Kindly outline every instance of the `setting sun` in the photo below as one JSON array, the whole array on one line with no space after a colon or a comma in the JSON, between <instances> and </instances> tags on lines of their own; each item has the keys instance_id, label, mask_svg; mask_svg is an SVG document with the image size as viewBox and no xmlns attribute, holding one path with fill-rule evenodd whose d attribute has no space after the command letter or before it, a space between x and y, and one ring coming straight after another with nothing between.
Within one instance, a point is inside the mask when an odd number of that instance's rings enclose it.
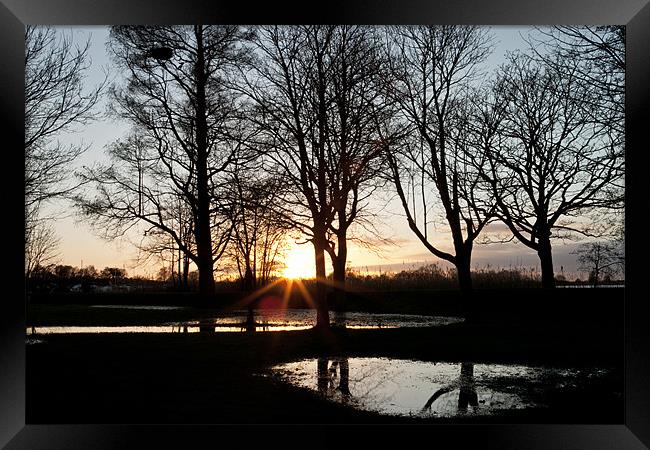
<instances>
[{"instance_id":1,"label":"setting sun","mask_svg":"<svg viewBox=\"0 0 650 450\"><path fill-rule=\"evenodd\" d=\"M283 277L292 279L303 278L313 278L315 275L313 248L309 245L303 244L305 245L294 245L288 252L285 261L286 268L283 271Z\"/></svg>"},{"instance_id":2,"label":"setting sun","mask_svg":"<svg viewBox=\"0 0 650 450\"><path fill-rule=\"evenodd\" d=\"M4 46L20 56L4 63L13 67L5 97L14 129L24 124L23 141L5 162L12 172L25 171L24 235L5 235L21 244L22 258L5 259L22 287L0 310L11 322L11 353L1 361L11 385L0 390L0 399L19 414L0 434L0 444L13 448L68 448L79 428L13 430L16 423L141 424L333 423L478 427L497 423L542 424L563 428L561 439L527 433L500 439L514 449L561 447L567 441L580 448L646 448L640 426L650 415L650 401L627 387L646 387L650 369L630 355L650 346L632 333L636 350L620 345L625 330L646 326L648 315L620 313L644 305L641 295L629 295L627 252L642 253L627 234L626 100L644 101L638 57L650 52L642 29L650 29L650 7L618 24L580 25L586 14L567 13L563 4L536 26L509 24L467 25L466 14L447 14L444 26L435 25L438 12L418 1L401 25L371 24L376 16L394 15L395 7L374 8L356 24L273 23L273 14L261 25L205 23L206 8L165 9L164 24L131 25L125 7L110 12L116 24L59 26L10 23L2 29ZM149 428L139 435L153 447L171 443L172 435ZM624 422L638 429L571 430L571 424L620 424ZM482 439L479 434L453 433L454 443ZM191 431L173 440L186 443L197 435ZM103 430L99 444L118 441ZM25 166L9 162L23 153ZM83 434L84 447L98 447ZM20 18L24 7L8 11ZM637 63L625 67L630 53Z\"/></svg>"}]
</instances>

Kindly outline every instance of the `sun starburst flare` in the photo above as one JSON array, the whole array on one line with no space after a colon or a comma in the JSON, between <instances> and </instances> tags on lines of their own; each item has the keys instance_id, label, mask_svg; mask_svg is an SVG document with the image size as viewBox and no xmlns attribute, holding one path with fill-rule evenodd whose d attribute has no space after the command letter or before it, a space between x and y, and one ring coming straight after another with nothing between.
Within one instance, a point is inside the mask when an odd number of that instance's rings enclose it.
<instances>
[{"instance_id":1,"label":"sun starburst flare","mask_svg":"<svg viewBox=\"0 0 650 450\"><path fill-rule=\"evenodd\" d=\"M287 254L284 262L286 266L282 273L282 276L289 279L297 279L314 278L315 274L314 263L314 254L308 245L295 245Z\"/></svg>"}]
</instances>

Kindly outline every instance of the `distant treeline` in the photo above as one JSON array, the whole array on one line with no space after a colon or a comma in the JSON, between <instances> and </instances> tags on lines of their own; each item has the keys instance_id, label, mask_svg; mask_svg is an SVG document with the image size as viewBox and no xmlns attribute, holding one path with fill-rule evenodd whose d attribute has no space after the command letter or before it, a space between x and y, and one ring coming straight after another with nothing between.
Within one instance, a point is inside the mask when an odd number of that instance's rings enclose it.
<instances>
[{"instance_id":1,"label":"distant treeline","mask_svg":"<svg viewBox=\"0 0 650 450\"><path fill-rule=\"evenodd\" d=\"M455 268L443 267L436 263L409 270L404 270L394 273L387 273L371 275L366 275L350 270L347 275L347 282L350 290L397 290L420 289L453 289L458 288L458 280ZM475 288L529 288L542 286L541 274L536 268L530 269L521 267L513 268L495 268L488 266L484 268L472 270L472 276ZM586 286L594 284L592 278L568 280L565 276L559 274L555 276L557 286ZM608 277L598 281L600 285L607 284L621 285L622 281Z\"/></svg>"},{"instance_id":2,"label":"distant treeline","mask_svg":"<svg viewBox=\"0 0 650 450\"><path fill-rule=\"evenodd\" d=\"M88 292L108 286L132 285L135 282L145 282L149 284L156 283L140 277L129 278L127 272L124 268L110 267L106 267L102 270L98 270L92 265L80 268L75 266L67 265L50 265L45 267L41 266L36 266L27 280L27 287L29 291L46 293L76 291Z\"/></svg>"},{"instance_id":3,"label":"distant treeline","mask_svg":"<svg viewBox=\"0 0 650 450\"><path fill-rule=\"evenodd\" d=\"M176 278L159 276L155 279L138 276L128 277L126 270L122 268L106 267L100 271L91 266L82 268L66 265L54 265L44 268L38 267L29 281L28 288L31 292L43 293L78 292L89 292L198 291L198 274L194 271L190 273L188 286L181 284ZM431 263L414 269L376 274L363 274L354 270L348 270L345 290L352 291L446 289L458 289L458 279L454 268L443 267L436 263ZM476 289L503 288L535 288L541 286L541 276L538 270L523 268L494 268L490 266L472 271ZM238 276L234 275L216 282L216 291L241 291L243 286ZM591 278L570 280L559 274L556 278L558 286L589 286L595 284ZM604 285L622 285L623 281L606 277L597 284ZM315 280L303 280L306 288L311 290ZM269 284L281 278L276 277L269 280Z\"/></svg>"}]
</instances>

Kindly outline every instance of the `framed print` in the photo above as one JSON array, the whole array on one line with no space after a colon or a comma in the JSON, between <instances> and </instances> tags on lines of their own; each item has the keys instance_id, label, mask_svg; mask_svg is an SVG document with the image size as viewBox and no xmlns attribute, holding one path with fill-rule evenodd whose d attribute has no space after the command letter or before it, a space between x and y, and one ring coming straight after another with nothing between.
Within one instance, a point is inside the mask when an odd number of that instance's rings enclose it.
<instances>
[{"instance_id":1,"label":"framed print","mask_svg":"<svg viewBox=\"0 0 650 450\"><path fill-rule=\"evenodd\" d=\"M259 2L89 2L74 0L3 0L0 6L4 135L8 220L26 240L12 238L2 316L0 444L9 449L187 447L232 441L243 449L273 443L352 445L419 440L455 447L641 449L650 447L649 358L643 281L642 216L647 204L642 171L650 88L650 7L645 0L593 2L477 1L329 2L302 8Z\"/></svg>"}]
</instances>

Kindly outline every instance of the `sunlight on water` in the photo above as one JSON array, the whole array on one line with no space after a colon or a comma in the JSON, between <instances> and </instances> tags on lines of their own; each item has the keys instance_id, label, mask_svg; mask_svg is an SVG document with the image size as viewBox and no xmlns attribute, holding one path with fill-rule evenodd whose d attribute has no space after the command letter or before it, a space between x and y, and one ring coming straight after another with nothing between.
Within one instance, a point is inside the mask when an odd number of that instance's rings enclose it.
<instances>
[{"instance_id":1,"label":"sunlight on water","mask_svg":"<svg viewBox=\"0 0 650 450\"><path fill-rule=\"evenodd\" d=\"M330 311L330 323L344 325L349 328L384 328L441 326L464 322L463 318L457 317L412 315L402 314L380 314L357 312L338 312ZM316 323L316 311L312 309L260 309L255 311L255 320L259 322L266 322L270 325L299 326L307 325L312 326ZM217 319L224 324L228 321L241 322L246 316L246 310L234 311L231 316L221 317Z\"/></svg>"},{"instance_id":2,"label":"sunlight on water","mask_svg":"<svg viewBox=\"0 0 650 450\"><path fill-rule=\"evenodd\" d=\"M177 306L173 306L141 305L90 305L90 308L120 309L143 310L158 310L162 311L173 310L179 310L186 309L185 307Z\"/></svg>"},{"instance_id":3,"label":"sunlight on water","mask_svg":"<svg viewBox=\"0 0 650 450\"><path fill-rule=\"evenodd\" d=\"M292 309L276 310L255 310L251 321L247 311L240 310L214 318L147 326L122 325L118 326L39 326L26 328L26 335L82 333L186 333L209 332L244 332L291 331L306 330L312 328L316 322L316 312L312 310ZM462 322L463 318L451 317L392 314L374 314L353 312L343 313L331 312L330 316L332 325L344 326L349 329L380 329L408 327L442 326ZM112 307L119 307L114 305L106 305Z\"/></svg>"},{"instance_id":4,"label":"sunlight on water","mask_svg":"<svg viewBox=\"0 0 650 450\"><path fill-rule=\"evenodd\" d=\"M46 326L40 327L27 328L27 335L52 334L65 334L88 333L167 333L178 332L179 326L91 326ZM187 332L199 332L199 326L187 327Z\"/></svg>"},{"instance_id":5,"label":"sunlight on water","mask_svg":"<svg viewBox=\"0 0 650 450\"><path fill-rule=\"evenodd\" d=\"M273 374L285 382L317 392L328 400L345 404L359 409L393 415L428 417L451 417L467 415L487 416L508 410L547 407L544 403L545 393L551 390L570 389L609 372L605 369L560 369L514 365L459 363L440 363L382 358L355 358L332 357L305 360L272 367Z\"/></svg>"},{"instance_id":6,"label":"sunlight on water","mask_svg":"<svg viewBox=\"0 0 650 450\"><path fill-rule=\"evenodd\" d=\"M148 326L58 326L30 327L26 329L26 335L55 334L99 333L187 333L210 332L238 332L247 331L244 326L229 326L209 325L201 326L194 324L189 326L180 325ZM281 331L302 330L311 328L311 326L260 326L256 327L256 331Z\"/></svg>"}]
</instances>

